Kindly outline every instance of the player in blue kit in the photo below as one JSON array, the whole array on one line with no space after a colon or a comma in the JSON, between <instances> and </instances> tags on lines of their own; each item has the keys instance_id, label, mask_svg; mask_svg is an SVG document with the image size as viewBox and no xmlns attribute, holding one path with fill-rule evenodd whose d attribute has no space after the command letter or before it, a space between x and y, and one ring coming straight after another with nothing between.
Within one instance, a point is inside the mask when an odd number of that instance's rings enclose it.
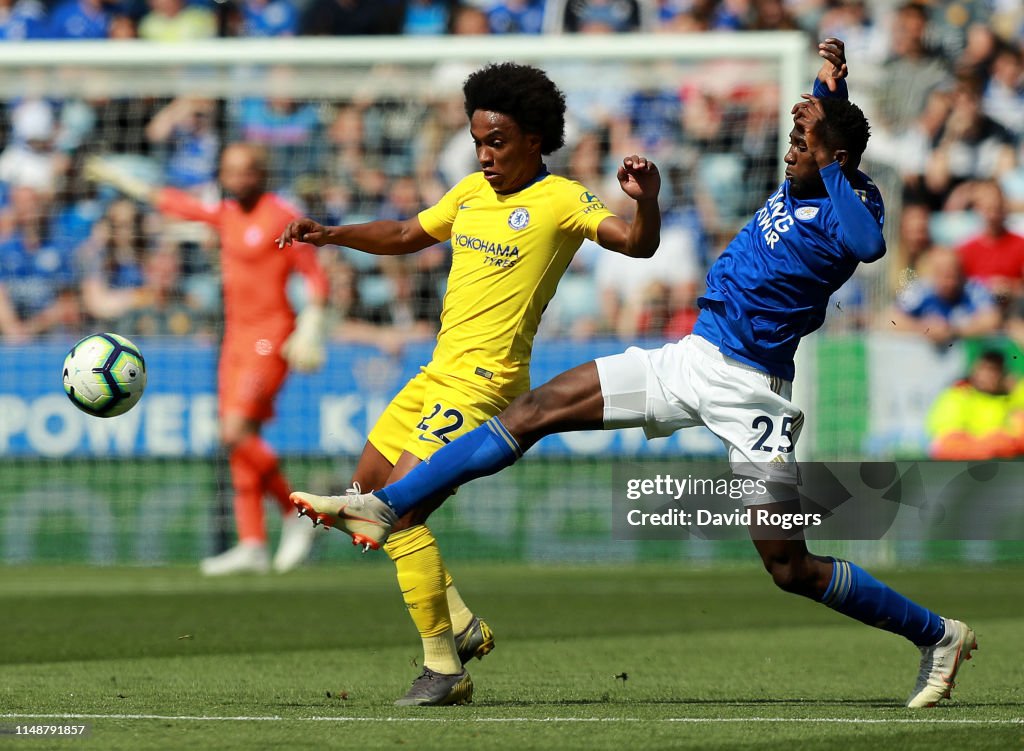
<instances>
[{"instance_id":1,"label":"player in blue kit","mask_svg":"<svg viewBox=\"0 0 1024 751\"><path fill-rule=\"evenodd\" d=\"M635 349L581 365L518 397L500 414L437 451L400 480L372 493L337 500L332 509L332 525L364 540L383 541L398 518L425 503L435 504L457 486L508 467L543 436L559 432L641 426L649 438L668 435L681 428L703 424L724 440L735 475L762 477L768 492L743 499L745 504L774 513L798 512L795 449L804 415L791 401L795 351L801 338L821 327L830 295L847 282L859 263L877 261L885 252L882 198L876 186L857 168L869 136L869 126L861 110L847 100L844 43L828 38L818 48L825 61L811 94L794 106L785 181L738 234L709 271L694 334L656 350ZM976 646L975 633L963 622L944 618L905 598L851 562L810 554L803 539L759 539L764 531L751 529L754 544L775 583L783 590L811 598L861 622L902 635L919 647L922 655L917 683L906 705L913 707L932 706L949 696L958 668Z\"/></svg>"}]
</instances>

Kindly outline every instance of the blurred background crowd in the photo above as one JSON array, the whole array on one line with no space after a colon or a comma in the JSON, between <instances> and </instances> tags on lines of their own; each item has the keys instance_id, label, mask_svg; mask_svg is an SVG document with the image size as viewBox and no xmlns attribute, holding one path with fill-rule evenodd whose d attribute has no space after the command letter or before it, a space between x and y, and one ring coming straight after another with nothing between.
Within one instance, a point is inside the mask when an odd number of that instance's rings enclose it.
<instances>
[{"instance_id":1,"label":"blurred background crowd","mask_svg":"<svg viewBox=\"0 0 1024 751\"><path fill-rule=\"evenodd\" d=\"M739 46L746 31L804 30L808 41L807 86L815 71L814 42L829 35L845 39L852 96L872 121L872 136L862 168L879 183L887 202L889 253L884 261L862 269L830 304L827 331L880 330L912 332L942 348L961 338L1000 335L1024 344L1024 6L1017 0L905 4L851 0L297 0L57 0L0 0L0 38L10 41L143 38L164 41L301 35L606 34L629 32L733 32ZM120 159L151 181L215 199L218 151L232 139L263 144L270 155L271 187L326 224L413 216L476 167L459 88L468 68L441 65L429 96L356 95L307 99L287 95L288 70L269 71L284 82L271 97L22 98L6 101L0 116L0 332L7 343L105 328L145 335L218 336L220 301L215 236L200 226L172 221L85 178L82 164L91 154ZM725 48L721 60L665 85L601 89L566 87L570 117L567 146L549 160L549 169L580 181L620 214L631 209L614 182L615 165L625 154L641 152L658 162L665 177L663 245L653 260L637 262L585 245L570 268L542 325L542 337L675 339L691 331L707 267L778 184L778 92L774 83L730 62ZM407 342L434 336L451 250L440 245L410 257L380 259L343 249L328 249L321 255L332 282L333 339L371 343L395 353ZM582 74L564 62L547 68L556 82Z\"/></svg>"}]
</instances>

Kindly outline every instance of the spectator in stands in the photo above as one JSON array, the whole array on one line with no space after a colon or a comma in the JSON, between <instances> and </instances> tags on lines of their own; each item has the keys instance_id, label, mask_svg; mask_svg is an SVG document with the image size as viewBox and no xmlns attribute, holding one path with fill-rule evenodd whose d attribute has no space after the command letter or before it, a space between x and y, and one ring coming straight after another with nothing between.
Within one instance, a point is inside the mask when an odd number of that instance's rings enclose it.
<instances>
[{"instance_id":1,"label":"spectator in stands","mask_svg":"<svg viewBox=\"0 0 1024 751\"><path fill-rule=\"evenodd\" d=\"M218 26L216 17L211 10L199 5L189 5L183 0L147 0L151 11L140 19L137 32L140 39L162 42L185 42L211 38L217 35Z\"/></svg>"},{"instance_id":2,"label":"spectator in stands","mask_svg":"<svg viewBox=\"0 0 1024 751\"><path fill-rule=\"evenodd\" d=\"M241 4L241 23L236 35L246 37L273 37L294 36L299 30L299 13L294 3L289 0L244 0Z\"/></svg>"},{"instance_id":3,"label":"spectator in stands","mask_svg":"<svg viewBox=\"0 0 1024 751\"><path fill-rule=\"evenodd\" d=\"M0 0L0 41L22 41L41 37L46 35L46 10L43 4L35 0Z\"/></svg>"},{"instance_id":4,"label":"spectator in stands","mask_svg":"<svg viewBox=\"0 0 1024 751\"><path fill-rule=\"evenodd\" d=\"M678 225L668 225L663 228L661 244L654 258L638 260L604 252L598 256L595 267L595 278L601 305L602 329L625 339L635 336L640 325L640 319L651 289L660 283L668 289L664 296L667 300L684 301L688 299L702 271L697 258L697 239L690 228ZM617 197L610 194L608 200L614 201L617 210L628 216L628 205L617 201ZM665 314L663 328L668 322L669 314Z\"/></svg>"},{"instance_id":5,"label":"spectator in stands","mask_svg":"<svg viewBox=\"0 0 1024 751\"><path fill-rule=\"evenodd\" d=\"M909 203L921 203L936 211L942 210L947 195L930 193L926 185L926 174L930 168L930 161L934 144L938 142L952 108L952 96L949 91L935 90L928 98L923 109L909 127L897 133L881 133L874 153L874 159L892 164L898 171L903 183L903 201Z\"/></svg>"},{"instance_id":6,"label":"spectator in stands","mask_svg":"<svg viewBox=\"0 0 1024 751\"><path fill-rule=\"evenodd\" d=\"M911 283L900 293L890 319L896 330L920 333L936 344L947 344L959 338L986 336L996 332L1001 322L1001 315L991 294L980 283L965 278L956 252L944 249L936 249L928 253L922 278Z\"/></svg>"},{"instance_id":7,"label":"spectator in stands","mask_svg":"<svg viewBox=\"0 0 1024 751\"><path fill-rule=\"evenodd\" d=\"M684 141L695 156L694 162L695 189L703 194L698 200L705 226L722 234L722 247L728 242L735 228L734 222L751 211L764 194L756 192L755 205L750 202L744 176L747 169L745 157L753 156L752 165L763 164L764 152L758 155L756 139L750 142L750 154L745 154L743 111L722 92L705 83L700 87L688 91L684 99L683 115ZM762 167L761 175L768 171ZM753 176L750 181L756 187Z\"/></svg>"},{"instance_id":8,"label":"spectator in stands","mask_svg":"<svg viewBox=\"0 0 1024 751\"><path fill-rule=\"evenodd\" d=\"M465 121L461 86L470 71L460 64L450 63L437 66L432 79L431 88L434 99L426 110L413 140L412 146L415 164L415 176L426 203L430 204L440 199L446 191L446 186L454 184L463 176L475 168L475 155L472 141L465 138Z\"/></svg>"},{"instance_id":9,"label":"spectator in stands","mask_svg":"<svg viewBox=\"0 0 1024 751\"><path fill-rule=\"evenodd\" d=\"M897 294L918 278L920 262L933 245L929 225L932 212L925 203L905 203L900 214L899 232L896 247L891 250L892 260L889 265L890 275L890 290Z\"/></svg>"},{"instance_id":10,"label":"spectator in stands","mask_svg":"<svg viewBox=\"0 0 1024 751\"><path fill-rule=\"evenodd\" d=\"M908 127L922 110L928 97L933 90L948 81L949 75L946 63L941 56L926 43L926 36L929 20L926 6L916 2L910 2L901 6L895 14L891 31L890 44L891 55L884 68L886 74L878 80L874 94L880 117L873 119L872 124L877 128L885 127L897 133Z\"/></svg>"},{"instance_id":11,"label":"spectator in stands","mask_svg":"<svg viewBox=\"0 0 1024 751\"><path fill-rule=\"evenodd\" d=\"M1000 351L985 351L976 361L967 378L942 392L931 407L928 417L928 431L931 441L929 452L933 459L968 461L1008 458L1024 454L1024 434L1021 413L1016 410L1005 365L1005 357Z\"/></svg>"},{"instance_id":12,"label":"spectator in stands","mask_svg":"<svg viewBox=\"0 0 1024 751\"><path fill-rule=\"evenodd\" d=\"M107 0L63 0L51 13L45 34L46 38L76 40L107 39L112 16Z\"/></svg>"},{"instance_id":13,"label":"spectator in stands","mask_svg":"<svg viewBox=\"0 0 1024 751\"><path fill-rule=\"evenodd\" d=\"M1006 322L1006 333L1016 344L1019 348L1024 349L1024 296L1017 299L1011 306ZM1021 393L1020 406L1024 410L1024 380L1022 380L1020 389Z\"/></svg>"},{"instance_id":14,"label":"spectator in stands","mask_svg":"<svg viewBox=\"0 0 1024 751\"><path fill-rule=\"evenodd\" d=\"M951 110L929 157L924 179L925 191L935 197L947 198L956 186L969 180L998 178L1015 167L1014 138L1012 134L983 112L981 107L982 85L977 78L959 77L953 93Z\"/></svg>"},{"instance_id":15,"label":"spectator in stands","mask_svg":"<svg viewBox=\"0 0 1024 751\"><path fill-rule=\"evenodd\" d=\"M146 127L163 105L164 101L133 97L117 97L119 98L89 100L89 104L94 112L94 125L83 147L91 154L148 155L152 145L146 137Z\"/></svg>"},{"instance_id":16,"label":"spectator in stands","mask_svg":"<svg viewBox=\"0 0 1024 751\"><path fill-rule=\"evenodd\" d=\"M489 26L492 33L497 34L542 34L545 12L545 0L492 0L487 7L487 14Z\"/></svg>"},{"instance_id":17,"label":"spectator in stands","mask_svg":"<svg viewBox=\"0 0 1024 751\"><path fill-rule=\"evenodd\" d=\"M753 0L752 6L753 14L752 22L748 26L749 30L762 31L770 31L799 30L800 28L795 18L787 8L783 0Z\"/></svg>"},{"instance_id":18,"label":"spectator in stands","mask_svg":"<svg viewBox=\"0 0 1024 751\"><path fill-rule=\"evenodd\" d=\"M389 186L386 199L379 212L379 218L402 221L417 215L422 208L423 202L415 179L408 176L401 176L394 179Z\"/></svg>"},{"instance_id":19,"label":"spectator in stands","mask_svg":"<svg viewBox=\"0 0 1024 751\"><path fill-rule=\"evenodd\" d=\"M992 13L990 21L992 25L1003 39L1024 39L1024 6L1013 0L998 0L992 4Z\"/></svg>"},{"instance_id":20,"label":"spectator in stands","mask_svg":"<svg viewBox=\"0 0 1024 751\"><path fill-rule=\"evenodd\" d=\"M460 3L456 5L451 14L449 31L450 35L486 35L491 33L490 27L487 15L482 9L473 5Z\"/></svg>"},{"instance_id":21,"label":"spectator in stands","mask_svg":"<svg viewBox=\"0 0 1024 751\"><path fill-rule=\"evenodd\" d=\"M173 100L155 114L146 127L146 136L151 143L165 146L163 183L167 186L187 190L202 195L216 189L217 162L220 149L220 141L214 124L216 105L213 100L194 97L180 97Z\"/></svg>"},{"instance_id":22,"label":"spectator in stands","mask_svg":"<svg viewBox=\"0 0 1024 751\"><path fill-rule=\"evenodd\" d=\"M77 249L77 261L82 270L82 301L85 312L96 321L110 321L119 319L148 302L143 270L149 239L144 215L133 201L121 199L111 203L104 217L94 226L90 238Z\"/></svg>"},{"instance_id":23,"label":"spectator in stands","mask_svg":"<svg viewBox=\"0 0 1024 751\"><path fill-rule=\"evenodd\" d=\"M435 323L438 319L442 308L437 282L437 275L420 266L418 258L395 257L380 257L380 266L391 292L389 299L377 308L374 315L380 323L396 326L402 330L407 341L433 338L437 330ZM448 269L441 267L441 273L445 273Z\"/></svg>"},{"instance_id":24,"label":"spectator in stands","mask_svg":"<svg viewBox=\"0 0 1024 751\"><path fill-rule=\"evenodd\" d=\"M362 115L364 107L347 102L338 105L326 130L326 137L330 154L327 172L328 179L335 183L347 183L364 161L365 155L363 145L365 134L365 127Z\"/></svg>"},{"instance_id":25,"label":"spectator in stands","mask_svg":"<svg viewBox=\"0 0 1024 751\"><path fill-rule=\"evenodd\" d=\"M985 80L987 77L998 48L998 40L993 30L986 23L973 23L967 28L965 36L965 44L956 61L954 69L958 75Z\"/></svg>"},{"instance_id":26,"label":"spectator in stands","mask_svg":"<svg viewBox=\"0 0 1024 751\"><path fill-rule=\"evenodd\" d=\"M745 121L735 125L740 135L739 149L744 158L745 166L743 182L746 206L753 210L765 195L772 193L777 186L778 110L777 91L772 91L774 87L766 86L752 92L744 92Z\"/></svg>"},{"instance_id":27,"label":"spectator in stands","mask_svg":"<svg viewBox=\"0 0 1024 751\"><path fill-rule=\"evenodd\" d=\"M629 137L638 149L663 159L671 156L670 152L676 148L681 136L682 101L677 90L646 87L630 94L624 103L625 114L628 119Z\"/></svg>"},{"instance_id":28,"label":"spectator in stands","mask_svg":"<svg viewBox=\"0 0 1024 751\"><path fill-rule=\"evenodd\" d=\"M639 30L641 22L639 3L635 0L568 0L565 4L563 27L565 32L602 33L627 32Z\"/></svg>"},{"instance_id":29,"label":"spectator in stands","mask_svg":"<svg viewBox=\"0 0 1024 751\"><path fill-rule=\"evenodd\" d=\"M606 131L588 131L581 134L571 148L567 161L567 176L586 185L600 185L604 182L606 173L604 166L610 152L608 140L608 135Z\"/></svg>"},{"instance_id":30,"label":"spectator in stands","mask_svg":"<svg viewBox=\"0 0 1024 751\"><path fill-rule=\"evenodd\" d=\"M371 163L392 178L412 174L415 168L414 146L417 133L426 116L424 104L414 98L386 95L379 97L362 111L363 150Z\"/></svg>"},{"instance_id":31,"label":"spectator in stands","mask_svg":"<svg viewBox=\"0 0 1024 751\"><path fill-rule=\"evenodd\" d=\"M430 340L437 332L432 320L426 320L414 309L406 309L412 314L393 316L390 307L372 307L364 304L359 291L359 279L357 270L338 255L332 255L325 259L325 265L330 281L330 302L329 309L332 320L329 325L329 334L333 341L363 344L376 347L388 354L397 356L409 342ZM402 289L397 292L408 301L409 295Z\"/></svg>"},{"instance_id":32,"label":"spectator in stands","mask_svg":"<svg viewBox=\"0 0 1024 751\"><path fill-rule=\"evenodd\" d=\"M26 184L11 189L9 205L0 218L0 331L7 340L22 342L41 334L63 329L76 330L79 320L79 304L71 253L54 241L50 220L50 206L46 195Z\"/></svg>"},{"instance_id":33,"label":"spectator in stands","mask_svg":"<svg viewBox=\"0 0 1024 751\"><path fill-rule=\"evenodd\" d=\"M839 38L844 40L848 59L855 59L867 63L877 64L885 57L887 44L884 34L881 30L882 23L878 13L870 13L866 0L834 0L827 3L818 24L817 38Z\"/></svg>"},{"instance_id":34,"label":"spectator in stands","mask_svg":"<svg viewBox=\"0 0 1024 751\"><path fill-rule=\"evenodd\" d=\"M385 30L384 11L389 9L377 0L313 0L307 7L301 19L300 27L302 35L317 36L340 36L378 34Z\"/></svg>"},{"instance_id":35,"label":"spectator in stands","mask_svg":"<svg viewBox=\"0 0 1024 751\"><path fill-rule=\"evenodd\" d=\"M211 328L196 311L185 305L182 284L180 251L171 244L166 244L147 255L143 264L144 285L141 290L144 304L135 307L123 315L117 325L119 330L146 337L155 336L184 336L211 335Z\"/></svg>"},{"instance_id":36,"label":"spectator in stands","mask_svg":"<svg viewBox=\"0 0 1024 751\"><path fill-rule=\"evenodd\" d=\"M292 72L279 67L270 73L270 90L275 93L269 98L247 98L243 100L237 113L238 140L264 147L269 159L269 174L283 185L290 185L298 176L317 173L322 169L324 145L321 135L321 113L316 103L293 99L289 94Z\"/></svg>"},{"instance_id":37,"label":"spectator in stands","mask_svg":"<svg viewBox=\"0 0 1024 751\"><path fill-rule=\"evenodd\" d=\"M736 31L743 29L747 12L745 0L737 2L718 2L718 0L663 0L659 5L657 12L658 30L673 33L713 31Z\"/></svg>"},{"instance_id":38,"label":"spectator in stands","mask_svg":"<svg viewBox=\"0 0 1024 751\"><path fill-rule=\"evenodd\" d=\"M1006 307L1024 291L1024 237L1010 231L1006 225L1007 213L1003 192L997 182L989 180L971 183L969 205L984 221L983 233L961 245L958 250L962 266L967 277L983 283Z\"/></svg>"},{"instance_id":39,"label":"spectator in stands","mask_svg":"<svg viewBox=\"0 0 1024 751\"><path fill-rule=\"evenodd\" d=\"M111 18L108 33L108 38L112 40L133 39L138 38L137 27L135 21L131 16L125 15L116 15Z\"/></svg>"},{"instance_id":40,"label":"spectator in stands","mask_svg":"<svg viewBox=\"0 0 1024 751\"><path fill-rule=\"evenodd\" d=\"M1024 63L1020 47L1004 43L999 46L991 66L991 74L984 92L982 106L985 114L1013 133L1019 140L1024 137Z\"/></svg>"},{"instance_id":41,"label":"spectator in stands","mask_svg":"<svg viewBox=\"0 0 1024 751\"><path fill-rule=\"evenodd\" d=\"M0 182L12 186L27 186L49 196L54 194L58 178L65 172L68 166L68 158L56 149L56 125L52 106L43 99L25 99L16 106L11 116L11 140L0 155Z\"/></svg>"},{"instance_id":42,"label":"spectator in stands","mask_svg":"<svg viewBox=\"0 0 1024 751\"><path fill-rule=\"evenodd\" d=\"M620 312L616 333L622 339L633 340L639 338L657 339L675 341L691 333L699 313L696 302L698 285L693 279L674 285L661 281L651 282L641 296L634 297Z\"/></svg>"},{"instance_id":43,"label":"spectator in stands","mask_svg":"<svg viewBox=\"0 0 1024 751\"><path fill-rule=\"evenodd\" d=\"M442 35L448 32L452 0L408 0L405 4L401 33L405 35Z\"/></svg>"}]
</instances>

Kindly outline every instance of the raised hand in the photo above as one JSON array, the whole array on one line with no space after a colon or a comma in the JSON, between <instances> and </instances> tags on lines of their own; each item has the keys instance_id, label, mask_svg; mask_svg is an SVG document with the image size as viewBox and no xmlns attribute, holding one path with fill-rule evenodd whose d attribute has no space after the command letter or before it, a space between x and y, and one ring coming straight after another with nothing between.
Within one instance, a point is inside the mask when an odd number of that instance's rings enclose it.
<instances>
[{"instance_id":1,"label":"raised hand","mask_svg":"<svg viewBox=\"0 0 1024 751\"><path fill-rule=\"evenodd\" d=\"M661 182L660 174L657 167L654 163L639 155L632 155L625 158L617 171L617 178L623 191L630 197L637 201L644 200L656 199L660 190Z\"/></svg>"},{"instance_id":2,"label":"raised hand","mask_svg":"<svg viewBox=\"0 0 1024 751\"><path fill-rule=\"evenodd\" d=\"M818 44L818 54L825 60L817 76L818 80L827 86L830 91L836 91L838 81L848 76L848 69L845 56L845 46L842 40L835 38L827 38Z\"/></svg>"}]
</instances>

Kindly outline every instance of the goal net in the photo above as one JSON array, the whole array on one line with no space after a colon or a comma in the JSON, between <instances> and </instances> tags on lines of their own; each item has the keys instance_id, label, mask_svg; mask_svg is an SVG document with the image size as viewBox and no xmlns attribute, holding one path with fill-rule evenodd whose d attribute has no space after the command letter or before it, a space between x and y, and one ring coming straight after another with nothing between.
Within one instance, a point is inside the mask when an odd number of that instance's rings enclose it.
<instances>
[{"instance_id":1,"label":"goal net","mask_svg":"<svg viewBox=\"0 0 1024 751\"><path fill-rule=\"evenodd\" d=\"M216 200L219 150L236 141L262 145L269 156L270 189L326 224L411 217L476 167L460 91L467 74L488 61L514 60L542 66L565 93L568 106L567 145L547 161L550 171L577 179L619 213L630 209L613 176L622 157L637 152L657 161L663 176L664 242L655 260L630 266L588 244L571 264L540 329L533 364L534 383L628 343L668 341L686 333L708 264L778 184L791 121L789 107L809 86L818 64L802 34L731 35L522 38L227 40L177 47L128 42L0 46L0 99L6 128L0 171L5 293L22 324L0 344L0 462L0 558L9 562L73 561L145 563L192 562L234 540L230 480L218 441L216 376L223 315L217 234L204 225L179 221L89 178L87 164L96 157L147 184L177 187L207 201ZM410 257L383 259L342 248L325 248L319 256L331 282L328 362L318 374L290 375L265 432L294 488L343 492L372 423L404 382L429 360L451 249L441 245ZM638 431L575 434L547 439L516 469L465 488L436 515L448 556L527 560L610 560L747 555L747 545L610 542L609 487L613 465L626 457L668 467L688 457L720 456L722 448L707 431L693 429L649 444ZM150 384L140 404L124 416L103 421L77 411L61 391L58 369L69 346L83 334L109 330L131 338L146 355ZM808 457L859 452L855 412L808 431ZM857 349L832 341L808 365L803 401L817 400L817 379L835 376L835 363ZM315 553L322 559L349 554L343 538L335 535ZM298 277L288 290L299 309L308 295ZM273 541L280 518L269 501L266 510Z\"/></svg>"}]
</instances>

